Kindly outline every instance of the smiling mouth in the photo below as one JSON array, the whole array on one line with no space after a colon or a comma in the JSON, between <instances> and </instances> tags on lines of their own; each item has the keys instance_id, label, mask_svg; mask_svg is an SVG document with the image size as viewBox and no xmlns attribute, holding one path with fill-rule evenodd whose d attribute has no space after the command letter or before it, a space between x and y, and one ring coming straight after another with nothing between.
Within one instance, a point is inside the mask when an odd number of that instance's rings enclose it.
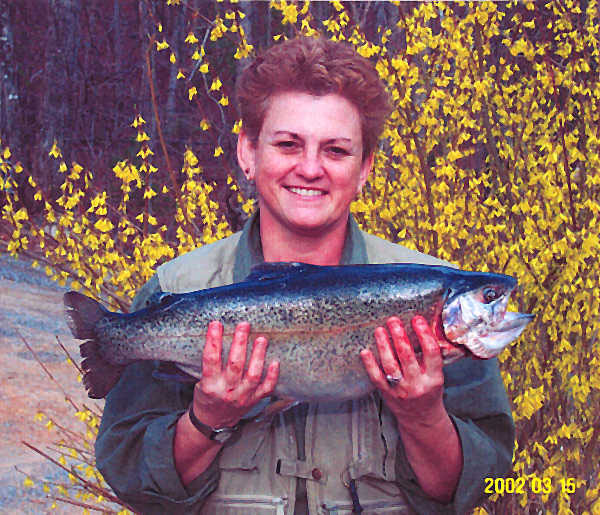
<instances>
[{"instance_id":1,"label":"smiling mouth","mask_svg":"<svg viewBox=\"0 0 600 515\"><path fill-rule=\"evenodd\" d=\"M295 187L286 187L287 190L292 192L298 195L305 196L310 196L314 197L318 196L322 196L326 194L327 193L321 190Z\"/></svg>"}]
</instances>

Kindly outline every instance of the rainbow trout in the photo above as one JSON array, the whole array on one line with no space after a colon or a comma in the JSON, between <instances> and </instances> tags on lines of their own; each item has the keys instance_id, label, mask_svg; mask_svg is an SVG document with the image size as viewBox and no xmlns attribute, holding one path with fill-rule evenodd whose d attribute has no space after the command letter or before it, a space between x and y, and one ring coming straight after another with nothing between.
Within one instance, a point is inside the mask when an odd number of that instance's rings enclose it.
<instances>
[{"instance_id":1,"label":"rainbow trout","mask_svg":"<svg viewBox=\"0 0 600 515\"><path fill-rule=\"evenodd\" d=\"M311 401L343 400L361 397L374 390L358 354L362 348L371 347L376 352L374 329L385 324L386 318L396 315L400 317L417 352L419 348L409 320L416 315L423 315L432 325L441 342L441 352L445 365L466 356L485 359L494 357L519 336L533 315L509 312L505 308L518 281L506 275L462 271L446 267L408 264L321 266L298 263L266 263L255 268L243 282L184 294L162 293L150 307L128 314L110 312L93 299L76 292L67 292L64 297L67 320L75 338L87 341L80 345L85 385L91 398L103 398L118 380L124 366L139 360L158 360L175 364L176 369L197 380L201 375L202 354L208 322L216 319L224 325L223 356L227 357L233 331L237 323L247 320L251 325L250 343L261 334L269 341L266 362L276 359L280 361L280 374L275 394L280 397Z\"/></svg>"}]
</instances>

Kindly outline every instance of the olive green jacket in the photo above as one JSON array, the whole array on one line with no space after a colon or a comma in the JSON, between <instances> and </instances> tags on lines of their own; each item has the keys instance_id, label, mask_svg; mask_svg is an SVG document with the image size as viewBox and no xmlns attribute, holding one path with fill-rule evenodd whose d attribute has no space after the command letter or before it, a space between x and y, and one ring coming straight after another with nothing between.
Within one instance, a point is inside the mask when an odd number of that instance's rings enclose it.
<instances>
[{"instance_id":1,"label":"olive green jacket","mask_svg":"<svg viewBox=\"0 0 600 515\"><path fill-rule=\"evenodd\" d=\"M260 421L249 421L223 449L210 467L187 487L182 484L174 466L172 447L176 421L184 413L192 399L192 386L157 379L152 375L157 363L145 362L129 365L117 386L108 394L96 447L97 466L119 497L143 513L274 514L352 513L353 506L348 483L354 478L363 513L465 513L482 500L485 477L503 477L510 469L514 438L514 424L496 360L478 361L464 359L445 368L444 402L460 437L464 465L453 501L445 506L427 497L420 488L405 455L393 418L376 392L363 399L335 403L303 405ZM160 290L179 293L224 285L243 280L253 265L263 261L256 215L246 225L243 231L179 257L159 267L155 276L139 291L131 310L142 308L152 294ZM342 260L343 264L401 262L432 264L448 264L439 260L362 232L351 218Z\"/></svg>"}]
</instances>

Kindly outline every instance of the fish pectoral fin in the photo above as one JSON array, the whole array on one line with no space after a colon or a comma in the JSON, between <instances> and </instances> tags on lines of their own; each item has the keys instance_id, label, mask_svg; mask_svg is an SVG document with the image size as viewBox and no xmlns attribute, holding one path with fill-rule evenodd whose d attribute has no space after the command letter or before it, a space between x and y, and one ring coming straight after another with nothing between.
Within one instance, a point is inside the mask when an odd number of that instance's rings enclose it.
<instances>
[{"instance_id":1,"label":"fish pectoral fin","mask_svg":"<svg viewBox=\"0 0 600 515\"><path fill-rule=\"evenodd\" d=\"M266 407L267 407L274 401L275 397L269 396L271 397L266 397L258 401L247 413L242 416L242 421L260 420Z\"/></svg>"},{"instance_id":2,"label":"fish pectoral fin","mask_svg":"<svg viewBox=\"0 0 600 515\"><path fill-rule=\"evenodd\" d=\"M289 398L280 398L272 397L259 402L258 406L266 400L270 401L264 405L264 409L260 412L255 415L255 421L260 421L273 416L278 413L288 410L302 402L295 399Z\"/></svg>"},{"instance_id":3,"label":"fish pectoral fin","mask_svg":"<svg viewBox=\"0 0 600 515\"><path fill-rule=\"evenodd\" d=\"M152 376L156 379L166 381L171 381L185 383L196 383L199 379L201 375L199 370L192 367L182 365L177 363L160 361L158 368L153 371Z\"/></svg>"}]
</instances>

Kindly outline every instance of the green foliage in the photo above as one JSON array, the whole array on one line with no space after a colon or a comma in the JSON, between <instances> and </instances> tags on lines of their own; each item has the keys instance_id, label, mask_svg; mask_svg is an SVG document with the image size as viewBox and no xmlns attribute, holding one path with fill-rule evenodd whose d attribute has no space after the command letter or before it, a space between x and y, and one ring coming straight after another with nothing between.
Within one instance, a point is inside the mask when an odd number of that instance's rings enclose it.
<instances>
[{"instance_id":1,"label":"green foliage","mask_svg":"<svg viewBox=\"0 0 600 515\"><path fill-rule=\"evenodd\" d=\"M275 34L273 40L293 34L318 35L351 42L359 53L372 59L393 97L395 108L379 144L373 175L352 210L364 230L456 263L466 269L502 272L517 276L521 287L511 309L535 313L536 319L517 344L500 356L503 377L513 405L518 434L512 476L525 486L519 491L496 491L478 513L527 513L544 509L552 513L600 513L600 449L597 443L600 436L599 277L600 231L599 227L600 151L599 6L594 0L580 4L570 1L540 3L410 4L392 3L398 10L397 24L380 26L367 37L356 21L356 7L334 1L326 8L283 1L270 2L271 15L279 17L283 34ZM129 298L161 261L232 233L226 215L231 209L251 213L252 202L235 180L225 142L234 138L240 127L231 103L232 80L219 75L225 61L232 70L237 60L253 55L254 47L245 37L243 8L236 3L215 2L216 15L204 38L191 27L186 37L188 55L171 54L159 21L153 38L156 52L178 68L178 79L191 108L208 103L214 107L200 125L204 139L212 144L213 158L223 159L223 183L231 192L232 204L221 206L213 199L216 183L204 180L196 155L188 148L180 172L169 171L169 184L156 183L150 142L141 115L136 114L133 125L139 146L138 162L119 161L112 170L121 187L117 192L96 191L92 172L74 162L69 169L55 143L50 153L64 177L61 197L52 198L36 187L35 177L28 176L43 215L33 216L21 203L15 178L24 171L6 146L0 159L0 189L3 193L4 244L6 252L31 256L53 276L126 309ZM173 10L186 8L171 0Z\"/></svg>"}]
</instances>

